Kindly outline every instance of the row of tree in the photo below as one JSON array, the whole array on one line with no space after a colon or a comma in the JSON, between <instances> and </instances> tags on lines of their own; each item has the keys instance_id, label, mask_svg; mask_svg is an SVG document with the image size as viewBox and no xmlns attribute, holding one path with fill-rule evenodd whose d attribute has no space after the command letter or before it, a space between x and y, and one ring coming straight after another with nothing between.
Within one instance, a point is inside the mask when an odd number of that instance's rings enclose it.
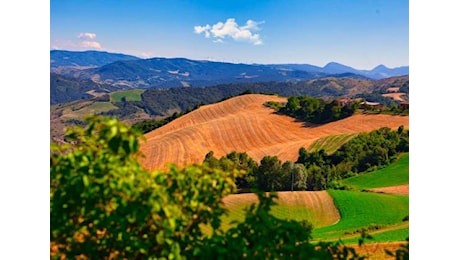
<instances>
[{"instance_id":1,"label":"row of tree","mask_svg":"<svg viewBox=\"0 0 460 260\"><path fill-rule=\"evenodd\" d=\"M285 106L279 109L280 112L286 114L304 121L315 123L325 123L342 119L352 115L359 106L359 101L354 101L343 104L337 99L327 101L323 99L306 96L293 96L288 98L288 101Z\"/></svg>"},{"instance_id":2,"label":"row of tree","mask_svg":"<svg viewBox=\"0 0 460 260\"><path fill-rule=\"evenodd\" d=\"M218 159L212 151L207 154L204 160L210 167L228 171L235 169L245 171L246 175L236 178L236 184L240 190L257 189L267 191L306 190L322 190L330 188L343 188L338 181L345 178L386 166L395 160L399 154L409 151L409 131L400 126L396 131L386 127L367 133L362 133L345 144L334 153L328 154L323 150L308 152L304 147L300 148L298 158L296 162L288 161L283 162L276 156L266 156L258 163L244 152L232 152Z\"/></svg>"}]
</instances>

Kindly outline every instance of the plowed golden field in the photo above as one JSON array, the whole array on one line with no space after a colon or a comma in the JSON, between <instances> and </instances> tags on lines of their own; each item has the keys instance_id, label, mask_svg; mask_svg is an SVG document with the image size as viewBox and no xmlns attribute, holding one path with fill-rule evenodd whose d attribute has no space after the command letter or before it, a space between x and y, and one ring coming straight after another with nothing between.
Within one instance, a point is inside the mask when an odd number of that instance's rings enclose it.
<instances>
[{"instance_id":1,"label":"plowed golden field","mask_svg":"<svg viewBox=\"0 0 460 260\"><path fill-rule=\"evenodd\" d=\"M286 206L283 210L285 211L284 218L289 219L295 219L295 208L305 208L311 211L311 217L307 220L312 224L314 221L316 227L328 226L337 223L340 219L340 215L338 209L336 208L332 198L327 191L298 191L294 192L288 191L275 193L279 196L275 200L277 204ZM254 203L258 203L258 199L255 193L245 193L243 194L235 194L229 195L223 198L223 201L226 207L232 212L236 208L240 207L243 205L247 206ZM292 213L286 209L293 207ZM241 212L241 219L244 218L243 212ZM234 215L237 212L233 212Z\"/></svg>"},{"instance_id":2,"label":"plowed golden field","mask_svg":"<svg viewBox=\"0 0 460 260\"><path fill-rule=\"evenodd\" d=\"M364 115L358 114L342 120L322 125L317 125L301 122L288 116L277 114L273 109L263 106L268 101L287 102L286 98L268 95L253 94L235 97L215 104L203 106L196 110L177 119L172 122L145 135L146 141L141 143L141 151L145 156L142 160L143 165L148 169L164 169L168 163L173 163L179 166L184 166L191 163L201 163L208 152L212 150L217 158L233 151L244 152L257 161L261 160L264 155L277 155L281 161L289 160L296 161L300 147L308 148L314 141L324 136L372 131L385 126L396 130L402 124L405 128L409 127L409 116L375 115Z\"/></svg>"}]
</instances>

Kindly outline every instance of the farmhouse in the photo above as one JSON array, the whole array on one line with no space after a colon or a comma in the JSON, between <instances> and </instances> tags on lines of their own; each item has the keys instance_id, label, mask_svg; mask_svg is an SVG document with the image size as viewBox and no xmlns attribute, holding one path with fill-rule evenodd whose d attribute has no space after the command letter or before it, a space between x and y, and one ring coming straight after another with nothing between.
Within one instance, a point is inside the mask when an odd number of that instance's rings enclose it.
<instances>
[{"instance_id":1,"label":"farmhouse","mask_svg":"<svg viewBox=\"0 0 460 260\"><path fill-rule=\"evenodd\" d=\"M358 108L363 109L383 109L384 107L384 105L377 102L372 102L364 101L360 103L360 107Z\"/></svg>"}]
</instances>

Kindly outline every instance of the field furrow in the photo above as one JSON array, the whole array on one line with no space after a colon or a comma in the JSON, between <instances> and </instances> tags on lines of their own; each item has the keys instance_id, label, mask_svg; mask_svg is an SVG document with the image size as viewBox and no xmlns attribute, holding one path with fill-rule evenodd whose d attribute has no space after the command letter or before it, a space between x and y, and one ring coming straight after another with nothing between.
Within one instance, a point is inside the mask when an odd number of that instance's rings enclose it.
<instances>
[{"instance_id":1,"label":"field furrow","mask_svg":"<svg viewBox=\"0 0 460 260\"><path fill-rule=\"evenodd\" d=\"M340 215L331 197L327 191L298 191L292 192L288 191L286 192L277 192L278 199L276 199L277 205L272 208L272 213L277 217L284 219L306 220L314 224L315 227L321 227L331 225L338 222L340 219ZM237 219L243 209L253 203L259 203L256 195L252 193L247 194L235 194L226 196L223 200L225 207L229 209L230 219Z\"/></svg>"},{"instance_id":2,"label":"field furrow","mask_svg":"<svg viewBox=\"0 0 460 260\"><path fill-rule=\"evenodd\" d=\"M274 110L263 106L267 101L286 102L286 98L267 95L253 94L235 97L215 104L203 106L145 135L147 142L141 142L141 152L145 154L145 159L141 161L147 169L164 169L166 163L173 163L182 166L192 163L201 163L208 152L213 150L216 157L223 156L232 151L247 152L249 156L259 162L265 155L276 156L283 161L289 160L296 161L300 147L308 148L317 140L323 137L331 135L348 134L371 131L385 126L396 130L401 124L407 129L409 125L409 116L375 115L366 115L358 114L342 120L322 125L316 125L297 121L291 117L274 113Z\"/></svg>"}]
</instances>

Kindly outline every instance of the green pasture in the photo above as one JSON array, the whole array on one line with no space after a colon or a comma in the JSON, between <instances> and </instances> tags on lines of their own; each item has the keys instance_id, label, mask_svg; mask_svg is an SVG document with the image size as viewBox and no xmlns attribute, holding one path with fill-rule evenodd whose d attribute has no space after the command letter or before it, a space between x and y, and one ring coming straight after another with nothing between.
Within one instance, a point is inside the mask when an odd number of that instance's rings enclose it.
<instances>
[{"instance_id":1,"label":"green pasture","mask_svg":"<svg viewBox=\"0 0 460 260\"><path fill-rule=\"evenodd\" d=\"M384 187L407 184L409 183L409 153L404 153L400 159L386 167L373 172L366 173L361 175L348 178L342 181L342 183L348 186L359 190L366 189Z\"/></svg>"},{"instance_id":2,"label":"green pasture","mask_svg":"<svg viewBox=\"0 0 460 260\"><path fill-rule=\"evenodd\" d=\"M324 240L337 239L354 234L363 228L371 231L380 230L403 224L403 218L409 215L409 196L384 194L365 192L359 192L339 190L329 190L330 195L332 196L341 216L341 220L336 224L330 226L314 229L312 235L315 240Z\"/></svg>"},{"instance_id":3,"label":"green pasture","mask_svg":"<svg viewBox=\"0 0 460 260\"><path fill-rule=\"evenodd\" d=\"M371 239L365 239L364 241L366 244L375 243L389 242L398 241L405 241L405 239L409 237L409 228L410 227L406 226L404 227L395 229L391 229L387 231L383 230L384 231L372 231L367 233L371 235ZM345 244L358 244L360 237L360 235L355 235L357 236L353 236L353 238L349 238L341 239Z\"/></svg>"},{"instance_id":4,"label":"green pasture","mask_svg":"<svg viewBox=\"0 0 460 260\"><path fill-rule=\"evenodd\" d=\"M110 94L112 102L121 102L122 98L125 97L126 101L142 101L141 94L146 90L140 89L129 89L131 90L126 90L114 92Z\"/></svg>"}]
</instances>

